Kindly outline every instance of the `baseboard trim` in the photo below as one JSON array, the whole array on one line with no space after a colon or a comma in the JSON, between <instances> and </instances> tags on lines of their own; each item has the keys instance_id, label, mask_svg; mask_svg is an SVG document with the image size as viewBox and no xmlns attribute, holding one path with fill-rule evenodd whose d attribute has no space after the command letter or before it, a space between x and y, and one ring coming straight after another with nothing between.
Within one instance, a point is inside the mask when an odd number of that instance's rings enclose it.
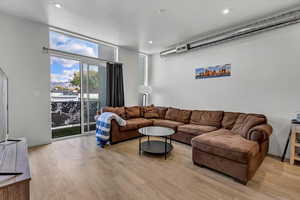
<instances>
[{"instance_id":1,"label":"baseboard trim","mask_svg":"<svg viewBox=\"0 0 300 200\"><path fill-rule=\"evenodd\" d=\"M80 137L86 136L90 136L95 134L94 130L93 132L91 132L80 134L70 136L55 138L50 141L54 142L62 140L70 139Z\"/></svg>"}]
</instances>

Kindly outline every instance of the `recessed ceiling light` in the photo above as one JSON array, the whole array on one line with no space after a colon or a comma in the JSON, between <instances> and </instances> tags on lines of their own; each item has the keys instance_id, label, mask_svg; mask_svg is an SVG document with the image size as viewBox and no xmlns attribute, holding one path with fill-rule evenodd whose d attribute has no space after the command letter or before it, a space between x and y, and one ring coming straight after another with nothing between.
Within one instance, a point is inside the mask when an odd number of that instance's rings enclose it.
<instances>
[{"instance_id":1,"label":"recessed ceiling light","mask_svg":"<svg viewBox=\"0 0 300 200\"><path fill-rule=\"evenodd\" d=\"M148 41L149 44L153 44L153 41Z\"/></svg>"},{"instance_id":2,"label":"recessed ceiling light","mask_svg":"<svg viewBox=\"0 0 300 200\"><path fill-rule=\"evenodd\" d=\"M60 3L56 3L53 5L57 8L62 8L62 5Z\"/></svg>"},{"instance_id":3,"label":"recessed ceiling light","mask_svg":"<svg viewBox=\"0 0 300 200\"><path fill-rule=\"evenodd\" d=\"M229 14L230 10L229 9L225 9L221 12L225 15Z\"/></svg>"}]
</instances>

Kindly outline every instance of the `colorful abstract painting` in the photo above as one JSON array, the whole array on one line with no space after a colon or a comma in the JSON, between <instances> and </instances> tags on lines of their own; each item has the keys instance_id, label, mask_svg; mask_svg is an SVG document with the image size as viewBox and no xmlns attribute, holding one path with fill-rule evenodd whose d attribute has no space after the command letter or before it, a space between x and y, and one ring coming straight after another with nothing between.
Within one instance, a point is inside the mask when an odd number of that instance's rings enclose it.
<instances>
[{"instance_id":1,"label":"colorful abstract painting","mask_svg":"<svg viewBox=\"0 0 300 200\"><path fill-rule=\"evenodd\" d=\"M202 68L196 68L195 73L196 73L195 78L197 79L214 78L222 77L231 76L231 64L226 64L224 65L220 65L208 67Z\"/></svg>"}]
</instances>

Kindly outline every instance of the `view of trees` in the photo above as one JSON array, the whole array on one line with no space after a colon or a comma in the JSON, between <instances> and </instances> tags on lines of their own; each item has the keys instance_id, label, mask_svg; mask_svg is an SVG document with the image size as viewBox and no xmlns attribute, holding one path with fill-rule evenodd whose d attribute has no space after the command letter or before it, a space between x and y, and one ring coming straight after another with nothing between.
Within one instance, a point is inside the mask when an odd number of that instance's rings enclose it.
<instances>
[{"instance_id":1,"label":"view of trees","mask_svg":"<svg viewBox=\"0 0 300 200\"><path fill-rule=\"evenodd\" d=\"M90 93L91 92L97 92L98 89L99 91L100 83L100 77L98 72L96 71L91 71L93 70L89 71L88 85ZM73 78L70 82L73 85L77 87L80 87L80 74L79 72L75 72ZM83 84L86 85L87 80L87 76L85 73L83 76Z\"/></svg>"}]
</instances>

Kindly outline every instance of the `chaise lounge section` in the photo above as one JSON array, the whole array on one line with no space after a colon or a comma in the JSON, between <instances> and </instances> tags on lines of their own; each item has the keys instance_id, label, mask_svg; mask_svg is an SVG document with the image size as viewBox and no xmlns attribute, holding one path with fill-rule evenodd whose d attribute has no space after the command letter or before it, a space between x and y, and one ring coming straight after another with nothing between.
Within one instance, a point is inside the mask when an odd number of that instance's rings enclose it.
<instances>
[{"instance_id":1,"label":"chaise lounge section","mask_svg":"<svg viewBox=\"0 0 300 200\"><path fill-rule=\"evenodd\" d=\"M219 171L232 177L239 182L245 184L252 178L267 154L269 145L269 138L272 133L272 127L267 123L267 119L264 115L258 114L249 114L233 112L198 110L184 110L176 108L166 107L157 107L152 105L143 107L139 106L125 107L106 107L101 112L114 112L126 120L128 124L124 127L120 127L113 119L111 130L111 144L113 144L130 139L140 137L138 130L139 128L153 125L167 127L174 129L175 133L172 137L172 139L185 144L192 145L192 156L194 164L207 167Z\"/></svg>"}]
</instances>

